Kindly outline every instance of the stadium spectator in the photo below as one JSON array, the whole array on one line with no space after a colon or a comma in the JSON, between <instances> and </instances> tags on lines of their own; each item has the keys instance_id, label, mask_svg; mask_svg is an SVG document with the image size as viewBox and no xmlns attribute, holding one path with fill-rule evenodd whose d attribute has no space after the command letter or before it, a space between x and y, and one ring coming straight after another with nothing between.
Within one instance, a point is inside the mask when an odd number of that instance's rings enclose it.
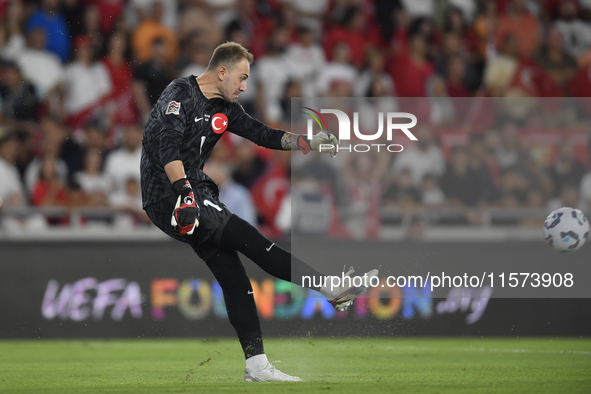
<instances>
[{"instance_id":1,"label":"stadium spectator","mask_svg":"<svg viewBox=\"0 0 591 394\"><path fill-rule=\"evenodd\" d=\"M59 9L60 4L60 0L42 0L40 8L31 15L27 22L26 31L37 28L41 28L45 30L47 37L47 44L46 49L51 52L56 54L62 62L66 62L69 58L71 49L70 34L64 15Z\"/></svg>"},{"instance_id":2,"label":"stadium spectator","mask_svg":"<svg viewBox=\"0 0 591 394\"><path fill-rule=\"evenodd\" d=\"M464 23L469 25L473 24L478 10L479 2L472 0L449 0L448 3L450 7L452 7L458 11L463 19Z\"/></svg>"},{"instance_id":3,"label":"stadium spectator","mask_svg":"<svg viewBox=\"0 0 591 394\"><path fill-rule=\"evenodd\" d=\"M283 3L287 3L292 5L298 13L298 19L300 24L308 27L316 36L321 33L323 26L323 20L329 12L330 0L283 0Z\"/></svg>"},{"instance_id":4,"label":"stadium spectator","mask_svg":"<svg viewBox=\"0 0 591 394\"><path fill-rule=\"evenodd\" d=\"M503 41L499 48L499 54L491 60L487 62L484 77L484 82L490 96L495 97L504 97L506 94L518 66L519 50L519 41L515 35L510 34L505 36Z\"/></svg>"},{"instance_id":5,"label":"stadium spectator","mask_svg":"<svg viewBox=\"0 0 591 394\"><path fill-rule=\"evenodd\" d=\"M283 96L280 101L280 104L282 113L282 117L279 122L282 124L284 129L291 129L292 113L292 99L296 99L302 97L302 93L301 82L298 80L291 80L286 83Z\"/></svg>"},{"instance_id":6,"label":"stadium spectator","mask_svg":"<svg viewBox=\"0 0 591 394\"><path fill-rule=\"evenodd\" d=\"M527 201L528 184L524 177L514 168L510 167L503 170L501 174L499 188L495 190L495 193L492 199L495 206L513 208L521 206Z\"/></svg>"},{"instance_id":7,"label":"stadium spectator","mask_svg":"<svg viewBox=\"0 0 591 394\"><path fill-rule=\"evenodd\" d=\"M165 46L163 41L156 38L152 44L153 49L152 53L153 57L149 62L141 64L135 68L133 85L134 97L143 120L147 120L153 106L157 101L161 93L164 89L176 76L174 70L171 65L167 60L165 54Z\"/></svg>"},{"instance_id":8,"label":"stadium spectator","mask_svg":"<svg viewBox=\"0 0 591 394\"><path fill-rule=\"evenodd\" d=\"M580 185L582 179L586 172L583 166L575 157L573 147L568 141L561 141L558 146L557 158L550 169L549 173L551 178L554 189L553 195L554 197L558 196L567 185Z\"/></svg>"},{"instance_id":9,"label":"stadium spectator","mask_svg":"<svg viewBox=\"0 0 591 394\"><path fill-rule=\"evenodd\" d=\"M430 112L429 123L435 126L446 126L452 124L455 119L456 115L453 101L450 98L447 93L445 82L441 77L435 75L428 80L427 87L427 94L430 105Z\"/></svg>"},{"instance_id":10,"label":"stadium spectator","mask_svg":"<svg viewBox=\"0 0 591 394\"><path fill-rule=\"evenodd\" d=\"M549 212L562 207L570 207L580 209L585 209L585 205L581 202L579 193L579 189L578 185L572 184L564 184L557 197L550 199L546 208Z\"/></svg>"},{"instance_id":11,"label":"stadium spectator","mask_svg":"<svg viewBox=\"0 0 591 394\"><path fill-rule=\"evenodd\" d=\"M426 97L426 85L428 80L434 73L434 68L428 60L427 55L428 46L426 40L422 35L416 34L410 38L408 51L402 51L389 62L389 70L394 82L398 97Z\"/></svg>"},{"instance_id":12,"label":"stadium spectator","mask_svg":"<svg viewBox=\"0 0 591 394\"><path fill-rule=\"evenodd\" d=\"M14 164L19 153L16 135L5 127L0 128L0 209L4 207L19 206L25 204L23 185L21 181L17 167Z\"/></svg>"},{"instance_id":13,"label":"stadium spectator","mask_svg":"<svg viewBox=\"0 0 591 394\"><path fill-rule=\"evenodd\" d=\"M436 4L435 0L422 0L418 1L410 0L399 0L402 6L404 11L409 17L413 19L421 17L434 18L436 9Z\"/></svg>"},{"instance_id":14,"label":"stadium spectator","mask_svg":"<svg viewBox=\"0 0 591 394\"><path fill-rule=\"evenodd\" d=\"M147 62L155 58L156 54L154 52L156 49L153 44L155 40L159 40L163 45L161 57L168 63L173 63L179 51L177 38L175 32L170 28L161 23L164 15L164 2L160 1L153 1L151 11L138 25L133 32L132 37L132 47L134 54L134 59L140 63Z\"/></svg>"},{"instance_id":15,"label":"stadium spectator","mask_svg":"<svg viewBox=\"0 0 591 394\"><path fill-rule=\"evenodd\" d=\"M104 101L111 92L113 88L109 74L103 63L98 62L93 58L91 38L87 36L79 36L74 40L75 56L75 61L67 66L63 75L61 86L64 92L63 103L64 112L66 116L66 122L73 127L80 127L89 121L101 111Z\"/></svg>"},{"instance_id":16,"label":"stadium spectator","mask_svg":"<svg viewBox=\"0 0 591 394\"><path fill-rule=\"evenodd\" d=\"M85 34L85 25L84 20L86 5L84 1L78 0L63 0L61 6L61 10L63 14L67 24L69 31L70 37L74 37Z\"/></svg>"},{"instance_id":17,"label":"stadium spectator","mask_svg":"<svg viewBox=\"0 0 591 394\"><path fill-rule=\"evenodd\" d=\"M541 28L537 18L529 12L524 0L511 0L508 13L500 16L498 28L496 34L496 39L497 47L501 46L508 35L515 35L518 42L521 56L528 57L532 55L538 47Z\"/></svg>"},{"instance_id":18,"label":"stadium spectator","mask_svg":"<svg viewBox=\"0 0 591 394\"><path fill-rule=\"evenodd\" d=\"M236 23L245 34L247 46L255 59L259 59L266 51L267 40L260 39L260 37L272 37L274 30L277 26L265 11L263 6L264 3L259 3L255 0L237 0L236 19L231 23Z\"/></svg>"},{"instance_id":19,"label":"stadium spectator","mask_svg":"<svg viewBox=\"0 0 591 394\"><path fill-rule=\"evenodd\" d=\"M142 207L141 191L139 182L134 175L124 181L124 190L116 191L109 195L109 202L112 207L120 211L115 217L114 226L120 228L131 228L139 224L147 224L151 222Z\"/></svg>"},{"instance_id":20,"label":"stadium spectator","mask_svg":"<svg viewBox=\"0 0 591 394\"><path fill-rule=\"evenodd\" d=\"M445 82L445 91L450 98L456 113L461 114L463 113L463 109L469 100L461 99L472 96L465 82L465 65L462 59L458 56L454 56L449 59L449 64Z\"/></svg>"},{"instance_id":21,"label":"stadium spectator","mask_svg":"<svg viewBox=\"0 0 591 394\"><path fill-rule=\"evenodd\" d=\"M420 191L421 197L421 203L426 206L438 206L442 205L445 201L445 195L439 186L437 179L434 175L430 174L426 174L423 178L421 185Z\"/></svg>"},{"instance_id":22,"label":"stadium spectator","mask_svg":"<svg viewBox=\"0 0 591 394\"><path fill-rule=\"evenodd\" d=\"M207 45L198 43L196 39L195 39L190 42L191 53L190 62L180 73L179 77L184 77L192 75L197 76L201 75L206 69L208 65L211 54L211 50Z\"/></svg>"},{"instance_id":23,"label":"stadium spectator","mask_svg":"<svg viewBox=\"0 0 591 394\"><path fill-rule=\"evenodd\" d=\"M458 57L463 60L467 58L467 53L462 50L460 43L460 36L454 32L446 32L443 38L442 45L435 60L434 64L436 72L441 76L446 76L449 68L449 62L452 57Z\"/></svg>"},{"instance_id":24,"label":"stadium spectator","mask_svg":"<svg viewBox=\"0 0 591 394\"><path fill-rule=\"evenodd\" d=\"M378 236L380 228L380 213L378 208L383 200L383 188L381 184L384 177L385 168L387 168L382 161L385 155L372 152L361 155L346 155L344 165L344 179L348 194L348 204L353 215L349 220L351 225L349 229L355 237L374 238Z\"/></svg>"},{"instance_id":25,"label":"stadium spectator","mask_svg":"<svg viewBox=\"0 0 591 394\"><path fill-rule=\"evenodd\" d=\"M241 139L237 143L235 149L234 168L232 172L232 176L233 180L249 189L264 172L266 166L264 161L256 154L254 145L249 141ZM216 148L221 145L219 143Z\"/></svg>"},{"instance_id":26,"label":"stadium spectator","mask_svg":"<svg viewBox=\"0 0 591 394\"><path fill-rule=\"evenodd\" d=\"M367 89L363 94L364 98L356 100L356 109L359 115L359 129L363 132L374 132L379 129L380 116L375 115L381 112L385 113L399 110L399 104L397 99L388 94L388 88L383 78L377 78L370 81L370 84Z\"/></svg>"},{"instance_id":27,"label":"stadium spectator","mask_svg":"<svg viewBox=\"0 0 591 394\"><path fill-rule=\"evenodd\" d=\"M108 152L107 148L112 148L118 144L119 140L115 141L108 141L106 132L100 122L96 121L94 122L88 123L83 131L83 138L82 143L86 151L95 150L99 151L104 159Z\"/></svg>"},{"instance_id":28,"label":"stadium spectator","mask_svg":"<svg viewBox=\"0 0 591 394\"><path fill-rule=\"evenodd\" d=\"M247 188L233 181L230 175L230 169L228 165L222 162L214 161L209 160L205 168L205 172L220 186L220 201L226 205L228 209L252 225L257 227L256 216L256 211L253 204L252 198Z\"/></svg>"},{"instance_id":29,"label":"stadium spectator","mask_svg":"<svg viewBox=\"0 0 591 394\"><path fill-rule=\"evenodd\" d=\"M68 202L68 191L64 182L58 174L57 166L58 164L56 158L51 156L46 156L40 161L39 175L32 189L30 196L31 205L36 206L48 207L67 206Z\"/></svg>"},{"instance_id":30,"label":"stadium spectator","mask_svg":"<svg viewBox=\"0 0 591 394\"><path fill-rule=\"evenodd\" d=\"M573 0L563 0L560 5L560 18L554 23L554 27L559 30L562 36L565 51L571 56L576 59L577 58L587 51L591 43L591 24L588 23L577 18L577 3Z\"/></svg>"},{"instance_id":31,"label":"stadium spectator","mask_svg":"<svg viewBox=\"0 0 591 394\"><path fill-rule=\"evenodd\" d=\"M97 8L100 19L100 31L104 34L111 32L116 26L122 16L125 6L126 0L96 0L94 3ZM170 3L175 3L175 1L171 1Z\"/></svg>"},{"instance_id":32,"label":"stadium spectator","mask_svg":"<svg viewBox=\"0 0 591 394\"><path fill-rule=\"evenodd\" d=\"M105 47L105 38L100 29L100 16L98 7L95 5L90 5L84 8L84 16L83 20L84 24L84 31L83 35L88 36L90 39L93 56L97 59L101 54Z\"/></svg>"},{"instance_id":33,"label":"stadium spectator","mask_svg":"<svg viewBox=\"0 0 591 394\"><path fill-rule=\"evenodd\" d=\"M108 202L107 197L111 187L110 179L102 172L102 156L101 152L95 149L91 149L86 152L83 170L75 173L73 178L76 184L78 184L86 196L87 200L87 205L92 206L106 206Z\"/></svg>"},{"instance_id":34,"label":"stadium spectator","mask_svg":"<svg viewBox=\"0 0 591 394\"><path fill-rule=\"evenodd\" d=\"M203 4L211 14L213 14L218 24L223 27L227 27L232 21L236 16L237 0L204 0Z\"/></svg>"},{"instance_id":35,"label":"stadium spectator","mask_svg":"<svg viewBox=\"0 0 591 394\"><path fill-rule=\"evenodd\" d=\"M48 117L44 117L41 122L41 126L47 138L51 138L53 140L53 144L59 146L58 157L66 164L68 172L67 182L69 181L74 173L83 167L84 153L84 149L77 141L70 137L68 130L64 125L55 119Z\"/></svg>"},{"instance_id":36,"label":"stadium spectator","mask_svg":"<svg viewBox=\"0 0 591 394\"><path fill-rule=\"evenodd\" d=\"M22 183L25 173L28 166L34 158L34 146L32 134L25 129L21 129L16 131L16 135L18 142L16 161L14 163L18 171Z\"/></svg>"},{"instance_id":37,"label":"stadium spectator","mask_svg":"<svg viewBox=\"0 0 591 394\"><path fill-rule=\"evenodd\" d=\"M47 38L45 30L41 28L35 28L28 31L26 39L21 33L12 35L9 41L2 50L2 54L4 58L15 62L25 78L33 84L40 99L45 100L49 94L58 84L62 79L64 68L59 59L56 55L45 50Z\"/></svg>"},{"instance_id":38,"label":"stadium spectator","mask_svg":"<svg viewBox=\"0 0 591 394\"><path fill-rule=\"evenodd\" d=\"M416 132L415 136L418 140L400 153L398 153L392 167L392 173L397 174L406 168L411 171L412 181L414 185L418 186L426 174L432 174L439 177L445 172L445 161L441 149L435 143L434 137L429 127L424 125L421 125L412 130Z\"/></svg>"},{"instance_id":39,"label":"stadium spectator","mask_svg":"<svg viewBox=\"0 0 591 394\"><path fill-rule=\"evenodd\" d=\"M127 181L133 178L139 183L140 171L140 164L142 147L141 147L143 131L139 125L128 125L125 130L122 146L109 154L105 162L105 173L111 183L111 192L121 195L125 194Z\"/></svg>"},{"instance_id":40,"label":"stadium spectator","mask_svg":"<svg viewBox=\"0 0 591 394\"><path fill-rule=\"evenodd\" d=\"M277 11L277 15L275 21L276 26L281 26L287 29L288 33L289 40L289 44L297 42L299 38L299 31L298 26L297 13L293 5L289 3L284 3L280 5Z\"/></svg>"},{"instance_id":41,"label":"stadium spectator","mask_svg":"<svg viewBox=\"0 0 591 394\"><path fill-rule=\"evenodd\" d=\"M467 148L468 156L468 163L470 170L476 174L479 180L478 184L481 186L482 192L482 196L485 201L490 201L493 195L493 191L496 184L498 183L493 176L493 172L498 172L498 163L492 153L488 151L483 137L479 135L471 138L470 142Z\"/></svg>"},{"instance_id":42,"label":"stadium spectator","mask_svg":"<svg viewBox=\"0 0 591 394\"><path fill-rule=\"evenodd\" d=\"M325 53L329 54L328 60L333 61L332 55L333 55L332 49L339 43L344 43L349 49L350 59L350 63L360 70L364 64L366 48L370 45L369 38L365 35L363 30L365 23L363 15L357 7L350 7L345 10L340 23L329 28L325 35L324 45Z\"/></svg>"},{"instance_id":43,"label":"stadium spectator","mask_svg":"<svg viewBox=\"0 0 591 394\"><path fill-rule=\"evenodd\" d=\"M465 148L459 146L454 148L450 162L445 173L440 180L440 184L448 202L454 205L461 205L469 207L476 207L484 202L483 190L484 186L481 182L482 180L478 174L470 167L468 153Z\"/></svg>"},{"instance_id":44,"label":"stadium spectator","mask_svg":"<svg viewBox=\"0 0 591 394\"><path fill-rule=\"evenodd\" d=\"M259 113L264 114L265 122L279 122L283 116L280 104L287 82L298 77L298 67L287 54L286 50L289 43L289 31L283 27L277 27L267 45L267 54L258 60L257 69L258 76L257 80L261 87L261 91L263 107L259 109Z\"/></svg>"},{"instance_id":45,"label":"stadium spectator","mask_svg":"<svg viewBox=\"0 0 591 394\"><path fill-rule=\"evenodd\" d=\"M384 93L383 96L395 96L395 91L393 81L390 75L385 72L385 56L381 51L374 49L368 49L366 53L366 58L367 68L360 74L355 83L353 92L355 97L366 97L374 80L379 80L384 89Z\"/></svg>"},{"instance_id":46,"label":"stadium spectator","mask_svg":"<svg viewBox=\"0 0 591 394\"><path fill-rule=\"evenodd\" d=\"M40 103L37 97L35 89L33 85L24 79L22 74L17 65L13 62L8 61L0 65L1 78L0 83L0 109L5 119L16 125L20 123L37 121L39 117Z\"/></svg>"},{"instance_id":47,"label":"stadium spectator","mask_svg":"<svg viewBox=\"0 0 591 394\"><path fill-rule=\"evenodd\" d=\"M556 28L551 28L547 33L546 39L539 54L535 59L540 66L547 72L556 83L562 87L577 73L577 64L574 58L563 50L563 39L560 31Z\"/></svg>"},{"instance_id":48,"label":"stadium spectator","mask_svg":"<svg viewBox=\"0 0 591 394\"><path fill-rule=\"evenodd\" d=\"M499 17L497 4L497 0L487 0L484 5L482 13L477 17L474 26L475 32L479 40L479 53L481 58L486 59L491 58L496 54L495 41L496 33L499 23Z\"/></svg>"},{"instance_id":49,"label":"stadium spectator","mask_svg":"<svg viewBox=\"0 0 591 394\"><path fill-rule=\"evenodd\" d=\"M356 82L358 75L357 70L350 63L350 51L347 45L343 43L338 43L333 49L333 60L325 65L325 66L320 73L316 82L317 88L316 94L322 96L330 96L328 93L330 89L334 87L333 85L340 83L345 83L351 86Z\"/></svg>"},{"instance_id":50,"label":"stadium spectator","mask_svg":"<svg viewBox=\"0 0 591 394\"><path fill-rule=\"evenodd\" d=\"M137 108L133 99L133 70L125 55L127 47L127 41L125 35L119 31L110 36L108 43L108 51L107 56L101 61L109 74L112 87L110 94L106 99L106 106L110 119L109 124L114 126L132 124L138 121Z\"/></svg>"},{"instance_id":51,"label":"stadium spectator","mask_svg":"<svg viewBox=\"0 0 591 394\"><path fill-rule=\"evenodd\" d=\"M321 46L317 43L311 30L307 28L303 27L299 29L299 42L293 43L288 46L286 55L296 67L298 73L298 77L302 83L302 93L303 97L314 97L316 93L316 79L326 64L325 54Z\"/></svg>"},{"instance_id":52,"label":"stadium spectator","mask_svg":"<svg viewBox=\"0 0 591 394\"><path fill-rule=\"evenodd\" d=\"M413 215L409 224L406 230L405 241L419 241L424 238L424 234L426 229L426 225L425 220L418 215Z\"/></svg>"},{"instance_id":53,"label":"stadium spectator","mask_svg":"<svg viewBox=\"0 0 591 394\"><path fill-rule=\"evenodd\" d=\"M173 29L178 26L179 12L179 5L177 0L128 0L130 1L125 1L126 7L124 14L126 23L130 29L137 27L141 22L153 14L154 3L158 2L160 3L158 12L161 13L159 21L168 28ZM107 2L107 1L111 2L114 0L100 0Z\"/></svg>"},{"instance_id":54,"label":"stadium spectator","mask_svg":"<svg viewBox=\"0 0 591 394\"><path fill-rule=\"evenodd\" d=\"M475 58L478 54L479 46L478 37L474 29L471 25L468 25L465 21L464 15L460 9L451 7L447 11L445 27L446 32L446 36L453 36L457 37L458 45L461 52L466 58Z\"/></svg>"},{"instance_id":55,"label":"stadium spectator","mask_svg":"<svg viewBox=\"0 0 591 394\"><path fill-rule=\"evenodd\" d=\"M513 122L508 120L503 123L498 146L495 152L496 158L501 169L512 167L517 165L519 158L519 138L517 125Z\"/></svg>"},{"instance_id":56,"label":"stadium spectator","mask_svg":"<svg viewBox=\"0 0 591 394\"><path fill-rule=\"evenodd\" d=\"M382 203L386 206L396 206L409 207L419 203L422 201L421 193L413 183L413 178L411 168L402 168L386 185L382 197Z\"/></svg>"}]
</instances>

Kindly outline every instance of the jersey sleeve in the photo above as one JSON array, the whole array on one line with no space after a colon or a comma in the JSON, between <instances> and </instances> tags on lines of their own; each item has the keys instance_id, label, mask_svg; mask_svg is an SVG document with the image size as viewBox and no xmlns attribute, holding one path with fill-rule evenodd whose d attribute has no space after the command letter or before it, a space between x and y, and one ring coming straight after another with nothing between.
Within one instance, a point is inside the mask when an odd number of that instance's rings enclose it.
<instances>
[{"instance_id":1,"label":"jersey sleeve","mask_svg":"<svg viewBox=\"0 0 591 394\"><path fill-rule=\"evenodd\" d=\"M179 81L175 81L166 88L162 93L152 112L151 116L155 116L157 122L156 126L159 130L159 155L162 165L165 166L169 163L176 160L181 160L180 149L187 123L188 117L190 116L191 100L190 87L186 84Z\"/></svg>"},{"instance_id":2,"label":"jersey sleeve","mask_svg":"<svg viewBox=\"0 0 591 394\"><path fill-rule=\"evenodd\" d=\"M248 115L240 104L234 104L235 106L234 113L229 123L228 131L245 138L255 143L260 146L271 149L282 150L281 139L286 131L279 129L273 129Z\"/></svg>"}]
</instances>

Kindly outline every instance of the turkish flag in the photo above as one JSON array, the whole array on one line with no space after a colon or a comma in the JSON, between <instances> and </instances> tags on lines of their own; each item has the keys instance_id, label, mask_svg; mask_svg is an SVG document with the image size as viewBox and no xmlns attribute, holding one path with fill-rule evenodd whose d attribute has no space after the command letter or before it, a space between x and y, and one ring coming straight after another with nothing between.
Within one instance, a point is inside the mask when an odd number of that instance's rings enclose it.
<instances>
[{"instance_id":1,"label":"turkish flag","mask_svg":"<svg viewBox=\"0 0 591 394\"><path fill-rule=\"evenodd\" d=\"M252 185L251 190L253 201L259 215L269 227L270 233L274 235L280 235L282 232L275 227L275 217L279 209L284 196L290 191L290 180L288 176L288 169L281 163L271 163L268 167L269 169Z\"/></svg>"}]
</instances>

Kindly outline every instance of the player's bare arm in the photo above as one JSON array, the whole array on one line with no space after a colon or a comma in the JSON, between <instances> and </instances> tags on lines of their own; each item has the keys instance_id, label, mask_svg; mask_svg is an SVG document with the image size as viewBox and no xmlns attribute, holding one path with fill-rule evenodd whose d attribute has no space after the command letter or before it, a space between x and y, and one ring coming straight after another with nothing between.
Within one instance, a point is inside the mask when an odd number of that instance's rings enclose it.
<instances>
[{"instance_id":1,"label":"player's bare arm","mask_svg":"<svg viewBox=\"0 0 591 394\"><path fill-rule=\"evenodd\" d=\"M285 132L282 137L281 140L281 145L283 150L299 150L300 148L298 142L300 135L294 134L289 132Z\"/></svg>"}]
</instances>

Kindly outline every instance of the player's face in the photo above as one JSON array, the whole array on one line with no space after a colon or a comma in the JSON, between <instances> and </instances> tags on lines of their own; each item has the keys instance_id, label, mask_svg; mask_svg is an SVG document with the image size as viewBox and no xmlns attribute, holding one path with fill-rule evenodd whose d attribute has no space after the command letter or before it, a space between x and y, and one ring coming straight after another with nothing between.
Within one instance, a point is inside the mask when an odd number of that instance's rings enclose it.
<instances>
[{"instance_id":1,"label":"player's face","mask_svg":"<svg viewBox=\"0 0 591 394\"><path fill-rule=\"evenodd\" d=\"M248 78L250 69L250 65L246 59L242 59L235 67L229 70L227 78L224 79L222 86L222 93L226 101L231 102L236 102L240 93L246 91Z\"/></svg>"}]
</instances>

